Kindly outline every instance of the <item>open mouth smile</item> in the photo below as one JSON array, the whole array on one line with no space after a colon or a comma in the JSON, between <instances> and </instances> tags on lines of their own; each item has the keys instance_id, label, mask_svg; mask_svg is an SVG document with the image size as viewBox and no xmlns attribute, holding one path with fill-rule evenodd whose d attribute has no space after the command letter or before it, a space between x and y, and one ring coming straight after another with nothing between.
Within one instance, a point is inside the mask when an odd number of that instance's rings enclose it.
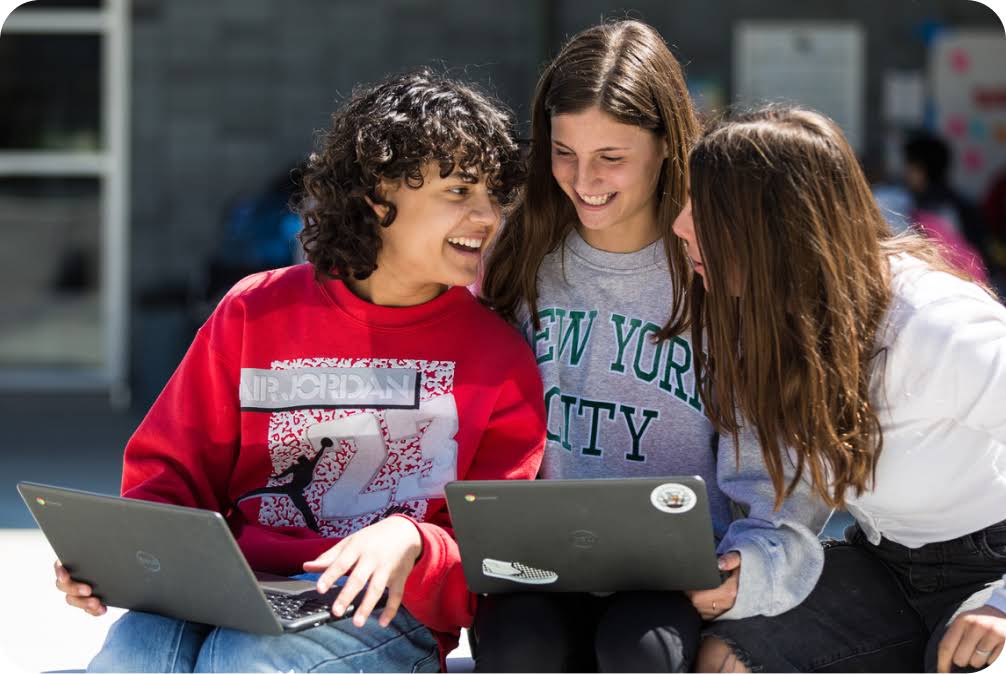
<instances>
[{"instance_id":1,"label":"open mouth smile","mask_svg":"<svg viewBox=\"0 0 1006 674\"><path fill-rule=\"evenodd\" d=\"M582 202L587 205L596 207L603 206L610 202L613 197L618 193L612 192L596 195L585 195L577 192L577 195Z\"/></svg>"},{"instance_id":2,"label":"open mouth smile","mask_svg":"<svg viewBox=\"0 0 1006 674\"><path fill-rule=\"evenodd\" d=\"M473 237L451 237L446 240L454 249L464 253L479 253L485 239Z\"/></svg>"}]
</instances>

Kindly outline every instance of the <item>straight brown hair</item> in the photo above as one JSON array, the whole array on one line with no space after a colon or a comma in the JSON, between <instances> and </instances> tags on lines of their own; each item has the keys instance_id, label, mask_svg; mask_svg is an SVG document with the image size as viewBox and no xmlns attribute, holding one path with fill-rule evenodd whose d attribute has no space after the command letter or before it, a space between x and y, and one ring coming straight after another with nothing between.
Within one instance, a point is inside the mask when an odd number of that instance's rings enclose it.
<instances>
[{"instance_id":1,"label":"straight brown hair","mask_svg":"<svg viewBox=\"0 0 1006 674\"><path fill-rule=\"evenodd\" d=\"M690 157L692 214L709 288L696 279L689 292L692 317L692 337L702 398L714 426L737 439L741 420L754 427L775 491L777 508L807 471L814 490L830 506L843 507L848 489L859 495L872 484L883 443L879 419L870 398L870 382L878 363L877 334L892 298L889 258L902 252L921 259L932 267L966 279L965 272L949 267L936 245L916 234L893 236L875 201L857 158L836 123L821 114L802 108L769 106L717 124L697 144ZM783 464L794 459L797 474L786 485Z\"/></svg>"},{"instance_id":2,"label":"straight brown hair","mask_svg":"<svg viewBox=\"0 0 1006 674\"><path fill-rule=\"evenodd\" d=\"M573 206L553 178L551 168L551 117L559 114L578 113L595 106L620 122L649 130L667 143L669 154L662 167L658 183L658 222L670 268L674 292L671 301L671 316L656 338L665 339L687 329L686 291L690 273L684 248L670 230L687 197L687 156L697 136L699 128L680 65L656 30L640 21L628 20L594 26L572 37L539 78L532 106L532 134L526 182L514 210L510 213L489 254L481 286L481 300L513 324L522 304L528 308L535 330L540 328L537 312L537 274L545 256L558 249L578 220Z\"/></svg>"}]
</instances>

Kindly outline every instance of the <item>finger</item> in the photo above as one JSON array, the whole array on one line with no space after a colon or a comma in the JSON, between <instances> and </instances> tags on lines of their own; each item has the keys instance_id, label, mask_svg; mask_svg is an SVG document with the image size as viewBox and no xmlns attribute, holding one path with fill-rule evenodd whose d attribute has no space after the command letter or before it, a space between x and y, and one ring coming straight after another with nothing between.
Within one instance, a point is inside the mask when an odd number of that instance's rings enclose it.
<instances>
[{"instance_id":1,"label":"finger","mask_svg":"<svg viewBox=\"0 0 1006 674\"><path fill-rule=\"evenodd\" d=\"M735 578L732 576L726 579L717 587L705 590L691 591L690 598L693 604L706 603L718 598Z\"/></svg>"},{"instance_id":2,"label":"finger","mask_svg":"<svg viewBox=\"0 0 1006 674\"><path fill-rule=\"evenodd\" d=\"M968 625L964 631L952 658L953 663L962 668L967 666L976 655L975 650L981 640L985 635L984 629L977 625ZM982 656L983 663L984 665L984 656Z\"/></svg>"},{"instance_id":3,"label":"finger","mask_svg":"<svg viewBox=\"0 0 1006 674\"><path fill-rule=\"evenodd\" d=\"M69 572L57 561L54 567L56 582L56 587L66 592L66 589L72 581Z\"/></svg>"},{"instance_id":4,"label":"finger","mask_svg":"<svg viewBox=\"0 0 1006 674\"><path fill-rule=\"evenodd\" d=\"M376 573L371 576L365 592L362 598L359 602L353 616L353 624L358 627L363 627L371 613L383 594L388 582L388 573Z\"/></svg>"},{"instance_id":5,"label":"finger","mask_svg":"<svg viewBox=\"0 0 1006 674\"><path fill-rule=\"evenodd\" d=\"M397 613L403 600L405 583L405 577L400 580L394 581L389 585L388 591L388 595L385 607L380 616L379 623L382 627L388 627Z\"/></svg>"},{"instance_id":6,"label":"finger","mask_svg":"<svg viewBox=\"0 0 1006 674\"><path fill-rule=\"evenodd\" d=\"M1001 642L992 652L989 656L988 661L990 665L996 661L1004 650L1004 645L1006 645L1006 642Z\"/></svg>"},{"instance_id":7,"label":"finger","mask_svg":"<svg viewBox=\"0 0 1006 674\"><path fill-rule=\"evenodd\" d=\"M91 595L93 591L89 585L84 583L76 583L71 580L58 580L56 582L56 588L68 595L78 597L86 597Z\"/></svg>"},{"instance_id":8,"label":"finger","mask_svg":"<svg viewBox=\"0 0 1006 674\"><path fill-rule=\"evenodd\" d=\"M316 584L317 591L323 594L327 591L358 562L358 553L354 548L349 548L331 562L320 575Z\"/></svg>"},{"instance_id":9,"label":"finger","mask_svg":"<svg viewBox=\"0 0 1006 674\"><path fill-rule=\"evenodd\" d=\"M366 584L373 572L373 568L357 564L337 597L333 605L333 613L338 617L342 617L350 605L353 604L357 596Z\"/></svg>"},{"instance_id":10,"label":"finger","mask_svg":"<svg viewBox=\"0 0 1006 674\"><path fill-rule=\"evenodd\" d=\"M946 673L950 671L951 662L965 629L964 623L957 619L951 625L940 642L938 649L937 668L937 672Z\"/></svg>"},{"instance_id":11,"label":"finger","mask_svg":"<svg viewBox=\"0 0 1006 674\"><path fill-rule=\"evenodd\" d=\"M724 585L724 591L728 594L731 605L735 602L739 591L739 572L731 576Z\"/></svg>"},{"instance_id":12,"label":"finger","mask_svg":"<svg viewBox=\"0 0 1006 674\"><path fill-rule=\"evenodd\" d=\"M993 631L986 631L976 646L972 657L969 663L972 668L979 669L990 663L995 652L1003 643L1002 638Z\"/></svg>"},{"instance_id":13,"label":"finger","mask_svg":"<svg viewBox=\"0 0 1006 674\"><path fill-rule=\"evenodd\" d=\"M692 604L701 611L703 606L710 604L713 599L712 596L714 591L710 590L700 591L692 592L689 598Z\"/></svg>"},{"instance_id":14,"label":"finger","mask_svg":"<svg viewBox=\"0 0 1006 674\"><path fill-rule=\"evenodd\" d=\"M714 590L702 592L700 596L696 596L693 601L693 605L704 620L710 620L716 617L732 607L733 601L732 597L730 593L720 588Z\"/></svg>"},{"instance_id":15,"label":"finger","mask_svg":"<svg viewBox=\"0 0 1006 674\"><path fill-rule=\"evenodd\" d=\"M95 616L102 615L106 610L103 604L96 598L83 598L67 595L65 599L66 603L70 605L83 610Z\"/></svg>"},{"instance_id":16,"label":"finger","mask_svg":"<svg viewBox=\"0 0 1006 674\"><path fill-rule=\"evenodd\" d=\"M327 568L340 555L347 545L348 538L343 540L323 553L315 559L310 561L304 562L302 566L305 571L315 571L319 570L323 567Z\"/></svg>"},{"instance_id":17,"label":"finger","mask_svg":"<svg viewBox=\"0 0 1006 674\"><path fill-rule=\"evenodd\" d=\"M730 571L737 569L741 566L741 554L735 551L730 551L719 557L718 564L719 571Z\"/></svg>"}]
</instances>

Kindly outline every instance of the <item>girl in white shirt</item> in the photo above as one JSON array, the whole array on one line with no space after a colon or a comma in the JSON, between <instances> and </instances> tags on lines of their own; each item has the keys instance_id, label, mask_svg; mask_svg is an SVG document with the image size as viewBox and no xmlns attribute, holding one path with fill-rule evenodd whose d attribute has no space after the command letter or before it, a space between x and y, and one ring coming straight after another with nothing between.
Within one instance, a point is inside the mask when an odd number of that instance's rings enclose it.
<instances>
[{"instance_id":1,"label":"girl in white shirt","mask_svg":"<svg viewBox=\"0 0 1006 674\"><path fill-rule=\"evenodd\" d=\"M857 521L844 542L827 547L823 573L813 593L797 607L778 616L716 622L707 628L698 663L699 671L932 671L986 667L1000 657L1006 636L1006 310L990 293L947 266L930 244L916 237L893 237L877 208L855 156L838 127L826 117L805 109L770 107L721 123L702 138L690 156L690 203L674 224L702 281L691 288L694 352L703 354L703 399L716 427L725 434L737 434L741 419L755 427L780 502L802 476L828 504L847 508ZM799 477L786 480L782 469L793 463Z\"/></svg>"}]
</instances>

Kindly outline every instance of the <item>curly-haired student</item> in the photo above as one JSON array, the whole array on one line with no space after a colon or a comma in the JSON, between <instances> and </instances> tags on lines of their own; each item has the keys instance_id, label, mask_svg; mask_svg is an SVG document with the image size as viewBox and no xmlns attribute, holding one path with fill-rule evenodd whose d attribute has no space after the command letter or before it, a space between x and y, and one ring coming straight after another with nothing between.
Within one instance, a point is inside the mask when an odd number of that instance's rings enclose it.
<instances>
[{"instance_id":1,"label":"curly-haired student","mask_svg":"<svg viewBox=\"0 0 1006 674\"><path fill-rule=\"evenodd\" d=\"M252 275L234 286L198 333L182 363L126 447L122 489L124 496L216 510L225 515L246 558L255 570L290 576L312 572L322 593L345 577L332 609L337 619L300 633L266 636L130 611L111 627L105 645L89 666L92 671L437 671L474 612L474 600L467 590L443 495L444 484L455 479L533 478L539 468L544 440L543 392L533 356L518 333L473 298L466 287L475 280L482 250L496 229L522 171L508 113L472 88L423 69L359 89L339 111L307 166L297 206L306 223L301 237L309 263ZM97 616L106 609L86 584L73 581L57 561L57 582L70 603ZM351 618L340 618L351 603L357 606Z\"/></svg>"}]
</instances>

